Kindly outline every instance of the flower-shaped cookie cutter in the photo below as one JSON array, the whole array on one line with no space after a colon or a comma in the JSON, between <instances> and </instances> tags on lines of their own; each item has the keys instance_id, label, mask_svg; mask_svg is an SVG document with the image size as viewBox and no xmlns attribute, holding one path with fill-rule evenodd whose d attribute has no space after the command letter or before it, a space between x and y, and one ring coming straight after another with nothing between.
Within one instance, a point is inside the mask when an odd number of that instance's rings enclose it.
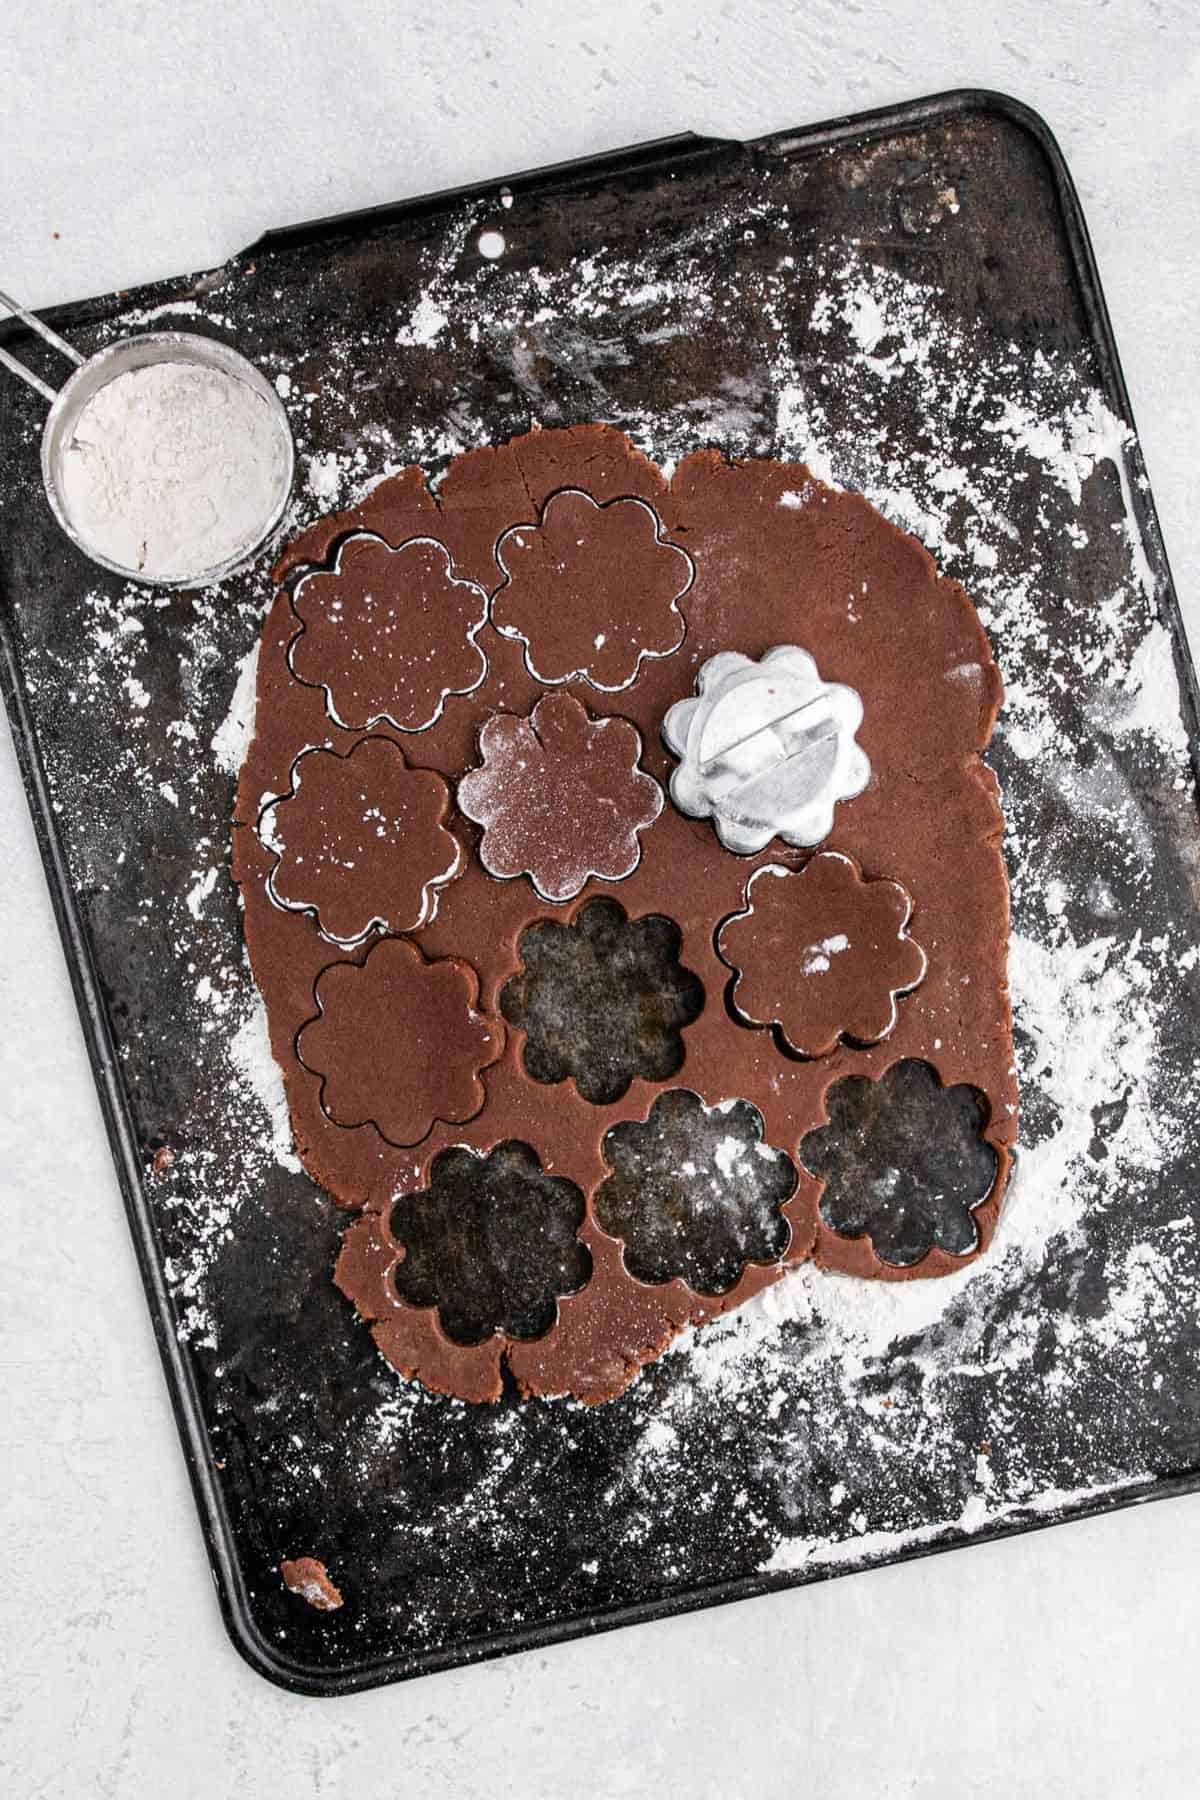
<instances>
[{"instance_id":1,"label":"flower-shaped cookie cutter","mask_svg":"<svg viewBox=\"0 0 1200 1800\"><path fill-rule=\"evenodd\" d=\"M739 854L755 854L777 836L795 847L814 847L832 831L835 804L863 792L870 778L870 763L854 737L863 717L862 701L854 688L822 680L813 657L796 645L774 646L757 662L738 652L722 652L708 659L697 674L697 694L669 708L662 727L663 740L679 761L670 779L671 797L678 809L690 817L711 817L721 844Z\"/></svg>"}]
</instances>

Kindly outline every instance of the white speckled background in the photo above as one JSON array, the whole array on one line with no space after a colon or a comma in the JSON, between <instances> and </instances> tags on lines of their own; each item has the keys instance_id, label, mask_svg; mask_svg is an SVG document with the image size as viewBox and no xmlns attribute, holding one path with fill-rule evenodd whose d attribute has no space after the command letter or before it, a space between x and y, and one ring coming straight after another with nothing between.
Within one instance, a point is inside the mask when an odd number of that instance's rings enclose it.
<instances>
[{"instance_id":1,"label":"white speckled background","mask_svg":"<svg viewBox=\"0 0 1200 1800\"><path fill-rule=\"evenodd\" d=\"M1028 1791L1168 1796L1194 1792L1200 1732L1193 1696L1200 1503L1177 1501L334 1703L292 1699L243 1667L221 1628L23 798L6 738L0 748L2 1092L8 1094L0 1174L8 1231L0 1328L4 1373L0 1508L9 1567L3 1589L4 1701L0 1791L15 1796L374 1796L445 1791L461 1796L677 1793L1010 1796ZM0 251L2 282L37 305L216 263L267 225L368 204L684 129L745 136L966 83L1005 88L1041 109L1059 136L1087 209L1183 607L1200 641L1199 554L1190 533L1200 375L1200 41L1190 0L1069 0L1053 9L1016 0L999 24L977 0L932 19L925 4L662 3L486 6L455 0L436 13L375 5L230 5L223 16L190 0L159 10L116 0L90 18L62 0L14 1L0 46L0 159L10 197Z\"/></svg>"}]
</instances>

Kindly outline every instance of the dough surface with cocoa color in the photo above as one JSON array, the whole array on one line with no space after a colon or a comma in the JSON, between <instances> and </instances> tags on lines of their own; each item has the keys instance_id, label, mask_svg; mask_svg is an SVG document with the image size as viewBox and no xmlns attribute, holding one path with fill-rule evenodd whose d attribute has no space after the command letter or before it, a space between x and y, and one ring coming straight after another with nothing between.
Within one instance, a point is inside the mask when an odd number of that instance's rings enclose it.
<instances>
[{"instance_id":1,"label":"dough surface with cocoa color","mask_svg":"<svg viewBox=\"0 0 1200 1800\"><path fill-rule=\"evenodd\" d=\"M734 1308L802 1261L869 1280L942 1276L988 1248L1016 1135L1017 1099L1007 981L1008 904L997 781L982 760L1003 691L985 634L967 594L859 495L828 489L799 465L691 454L668 479L616 429L594 425L542 432L457 457L434 492L415 467L387 479L357 507L312 525L285 550L260 646L255 734L241 772L232 840L248 949L286 1089L296 1147L309 1173L352 1213L334 1277L394 1367L435 1390L478 1401L498 1398L506 1367L523 1394L611 1399L685 1327ZM322 747L345 757L368 735L394 740L410 768L437 772L450 789L483 764L479 735L499 716L528 721L546 694L573 695L581 743L597 718L628 720L621 766L667 791L676 762L660 736L667 709L694 693L698 670L721 651L757 659L781 643L803 647L827 681L853 688L864 708L857 739L871 766L866 788L836 805L831 834L812 851L773 842L749 857L723 848L709 819L687 817L669 801L651 818L633 786L610 825L624 877L591 876L571 899L543 899L526 873L498 880L480 857L483 829L456 806L424 824L453 833L462 855L423 925L344 948L321 934L314 912L281 908L267 886L278 857L257 829L265 797L287 795L300 753ZM572 1182L586 1201L578 1235L591 1277L553 1300L553 1322L536 1337L496 1329L467 1344L447 1335L436 1305L409 1304L396 1281L405 1250L391 1230L397 1200L430 1191L433 1159L458 1145L483 1158L507 1144L528 1145L544 1178ZM537 1080L526 1066L524 1028L504 1022L500 992L522 972L521 935L539 919L567 924L600 895L617 901L629 920L668 918L675 962L703 985L704 1006L677 1030L683 1062L665 1081L635 1076L615 1100L594 1104L575 1079ZM802 1162L803 1139L826 1125L830 1086L915 1061L982 1096L980 1136L995 1153L995 1180L983 1199L970 1195L971 1248L957 1255L937 1242L912 1263L880 1258L867 1231L848 1236L822 1214L823 1183ZM769 863L794 872L830 850L850 859L861 879L841 926L834 895L822 892L820 939L872 928L894 940L840 1006L836 1042L807 1058L725 1004L733 973L717 947L722 924L745 911L748 880ZM654 1103L681 1088L699 1097L707 1121L741 1100L758 1119L728 1148L716 1139L705 1165L721 1222L719 1291L699 1292L680 1276L640 1281L627 1267L622 1241L601 1228L594 1199L615 1168L603 1146L616 1124L646 1126L687 1117L688 1105ZM759 1161L777 1182L779 1230L747 1235L736 1214L736 1182ZM481 1291L515 1292L486 1212L471 1241ZM405 589L386 577L412 560L422 663L393 628L404 617ZM575 560L574 592L609 610L591 633L554 578L554 563ZM353 531L371 534L341 609L334 559ZM508 531L552 525L507 576L498 548ZM758 968L778 952L738 931L739 968ZM853 1037L880 1024L883 994L900 990L894 1022L874 1044ZM477 591L495 604L503 589L502 631L474 623ZM624 1193L604 1216L632 1233L638 1223ZM437 619L446 620L447 678L439 678ZM873 883L892 883L888 910L868 905ZM381 617L390 629L381 658L371 631ZM564 509L550 503L566 489L589 497ZM338 873L338 918L355 917ZM656 1204L675 1205L674 1188L658 1181ZM899 890L913 905L901 937ZM425 1249L444 1275L446 1246ZM643 1268L660 1266L650 1249L633 1254ZM437 711L426 730L398 728ZM915 987L915 945L927 960Z\"/></svg>"},{"instance_id":2,"label":"dough surface with cocoa color","mask_svg":"<svg viewBox=\"0 0 1200 1800\"><path fill-rule=\"evenodd\" d=\"M313 912L324 935L344 944L362 939L373 926L400 933L420 928L436 907L437 888L456 872L461 858L458 842L445 827L451 797L445 781L434 772L409 768L400 747L386 738L364 737L346 757L321 748L299 758L293 772L293 791L267 809L259 830L279 855L271 880L273 897L285 906Z\"/></svg>"},{"instance_id":3,"label":"dough surface with cocoa color","mask_svg":"<svg viewBox=\"0 0 1200 1800\"><path fill-rule=\"evenodd\" d=\"M924 976L928 959L906 930L913 902L901 884L888 880L865 881L851 859L837 852L820 852L799 872L768 866L757 870L746 886L746 910L724 923L718 938L719 952L736 974L731 997L735 1011L751 1025L778 1026L791 1050L813 1060L829 1054L841 1036L869 1045L884 1039L895 1025L898 997L912 991Z\"/></svg>"}]
</instances>

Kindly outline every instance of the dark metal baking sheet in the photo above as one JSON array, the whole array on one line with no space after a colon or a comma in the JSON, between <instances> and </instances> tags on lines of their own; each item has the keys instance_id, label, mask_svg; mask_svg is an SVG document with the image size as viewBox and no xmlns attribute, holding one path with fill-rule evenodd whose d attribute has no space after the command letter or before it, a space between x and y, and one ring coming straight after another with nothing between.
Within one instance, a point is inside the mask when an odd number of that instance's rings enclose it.
<instances>
[{"instance_id":1,"label":"dark metal baking sheet","mask_svg":"<svg viewBox=\"0 0 1200 1800\"><path fill-rule=\"evenodd\" d=\"M197 845L223 859L233 782L207 748L227 712L235 666L254 642L266 593L266 557L215 595L131 601L57 534L37 482L38 403L11 384L0 390L0 614L5 696L226 1620L237 1646L266 1676L304 1692L333 1693L1192 1488L1200 1465L1200 1387L1195 1364L1193 1140L1183 1127L1155 1182L1096 1204L1075 1241L1035 1273L1039 1317L1102 1315L1112 1248L1188 1221L1152 1331L1125 1358L1121 1393L1100 1355L1073 1367L1055 1405L1023 1403L1052 1353L1036 1345L1027 1368L986 1363L938 1391L941 1458L918 1458L899 1427L885 1458L864 1432L869 1404L930 1406L914 1356L879 1360L817 1420L786 1371L804 1356L812 1321L781 1321L767 1390L752 1363L742 1384L694 1387L687 1353L666 1357L623 1400L592 1412L559 1403L472 1409L402 1387L327 1280L343 1221L303 1175L251 1150L245 1102L232 1109L220 1024L187 1001L197 976L241 1007L248 991L233 890L223 873L196 898ZM816 253L851 247L885 271L921 270L949 320L1035 354L1072 356L1121 421L1131 417L1082 219L1062 158L1042 121L1003 96L962 92L746 144L684 138L522 176L494 184L269 234L221 270L58 310L52 322L86 350L166 309L174 322L222 336L287 379L301 451L318 459L379 440L379 463L427 455L440 417L492 441L542 422L604 417L633 429L659 403L679 417L722 376L759 452L780 448L753 361L763 330L761 273L790 247L796 278L773 325L811 372L830 349L808 335ZM534 401L503 317L397 356L397 325L448 251L470 274L481 225L504 229L512 258L547 290ZM1153 852L1134 883L1112 868L1113 901L1154 930L1199 931L1195 800L1154 750L1104 751L1136 800ZM704 329L660 328L661 353L647 355L646 318L615 305L583 329L555 281L592 254L685 271L698 242L725 297ZM1087 550L1040 595L1048 642L1071 629L1054 582L1121 590L1120 488L1112 470ZM1196 688L1136 443L1127 452L1131 507L1177 659L1194 753ZM348 1596L342 1612L315 1614L280 1587L281 1556L320 1555ZM1163 1085L1187 1086L1200 1060L1194 986L1182 981ZM969 1518L978 1455L994 1456L1000 1488L1022 1457L1021 1499ZM1065 817L1054 839L1068 877L1109 849ZM141 649L132 701L126 662L96 652L132 618ZM903 455L920 431L898 391L879 420ZM1034 1074L1025 1086L1031 1154L1050 1130ZM1034 778L1000 743L996 761L1011 796ZM41 346L12 329L2 335L54 378ZM946 1321L922 1342L961 1328L963 1300L947 1292ZM672 1448L647 1458L647 1436L671 1418ZM1094 1121L1099 1148L1121 1128L1112 1106ZM202 1304L187 1278L206 1243ZM696 441L727 441L699 412ZM975 1323L990 1342L1003 1333L1000 1314ZM824 1545L823 1553L779 1556L787 1543Z\"/></svg>"}]
</instances>

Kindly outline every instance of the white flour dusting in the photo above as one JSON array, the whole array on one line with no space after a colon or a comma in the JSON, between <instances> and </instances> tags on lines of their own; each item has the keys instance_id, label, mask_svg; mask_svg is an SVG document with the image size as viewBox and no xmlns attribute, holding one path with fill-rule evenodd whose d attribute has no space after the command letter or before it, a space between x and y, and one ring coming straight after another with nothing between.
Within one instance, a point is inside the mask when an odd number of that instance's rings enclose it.
<instances>
[{"instance_id":1,"label":"white flour dusting","mask_svg":"<svg viewBox=\"0 0 1200 1800\"><path fill-rule=\"evenodd\" d=\"M248 750L253 736L255 719L259 641L256 635L254 645L240 662L229 710L211 740L211 747L218 769L236 776Z\"/></svg>"},{"instance_id":2,"label":"white flour dusting","mask_svg":"<svg viewBox=\"0 0 1200 1800\"><path fill-rule=\"evenodd\" d=\"M248 552L259 540L276 510L288 449L276 417L253 387L221 369L177 361L153 363L119 372L85 402L64 449L61 476L61 503L84 544L120 567L151 579L176 580L203 575Z\"/></svg>"},{"instance_id":3,"label":"white flour dusting","mask_svg":"<svg viewBox=\"0 0 1200 1800\"><path fill-rule=\"evenodd\" d=\"M971 1535L990 1525L1017 1515L1044 1515L1104 1497L1122 1489L1145 1485L1145 1477L1129 1477L1099 1486L1087 1486L1071 1490L1045 1489L1022 1500L990 1506L980 1495L972 1495L958 1517L910 1529L905 1540L909 1548L951 1538L957 1533ZM851 1522L857 1526L852 1536L837 1540L791 1538L783 1540L762 1566L765 1572L776 1573L841 1565L863 1565L894 1555L897 1547L895 1535L885 1531L866 1532L864 1515L859 1512Z\"/></svg>"},{"instance_id":4,"label":"white flour dusting","mask_svg":"<svg viewBox=\"0 0 1200 1800\"><path fill-rule=\"evenodd\" d=\"M849 940L845 933L838 933L827 937L806 948L802 953L798 973L803 976L828 972L831 967L831 958L849 950Z\"/></svg>"},{"instance_id":5,"label":"white flour dusting","mask_svg":"<svg viewBox=\"0 0 1200 1800\"><path fill-rule=\"evenodd\" d=\"M287 1102L279 1067L270 1048L266 1010L261 999L256 993L249 1011L231 1040L231 1057L239 1073L252 1089L270 1123L272 1152L279 1164L299 1174L302 1166L294 1151Z\"/></svg>"}]
</instances>

